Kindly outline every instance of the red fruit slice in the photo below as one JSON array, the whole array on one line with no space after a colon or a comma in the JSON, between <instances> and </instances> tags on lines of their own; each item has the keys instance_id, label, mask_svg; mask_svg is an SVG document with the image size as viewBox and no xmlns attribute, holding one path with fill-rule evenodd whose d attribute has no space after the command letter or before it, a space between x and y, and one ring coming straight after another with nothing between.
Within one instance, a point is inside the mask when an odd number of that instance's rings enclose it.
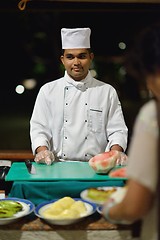
<instances>
[{"instance_id":1,"label":"red fruit slice","mask_svg":"<svg viewBox=\"0 0 160 240\"><path fill-rule=\"evenodd\" d=\"M117 169L110 172L109 175L111 177L127 177L126 171L126 167L122 167L122 168Z\"/></svg>"},{"instance_id":2,"label":"red fruit slice","mask_svg":"<svg viewBox=\"0 0 160 240\"><path fill-rule=\"evenodd\" d=\"M89 165L98 173L107 173L110 169L116 165L116 163L117 159L121 156L120 155L119 151L114 150L110 150L112 151L102 153L97 155L93 157L89 160Z\"/></svg>"}]
</instances>

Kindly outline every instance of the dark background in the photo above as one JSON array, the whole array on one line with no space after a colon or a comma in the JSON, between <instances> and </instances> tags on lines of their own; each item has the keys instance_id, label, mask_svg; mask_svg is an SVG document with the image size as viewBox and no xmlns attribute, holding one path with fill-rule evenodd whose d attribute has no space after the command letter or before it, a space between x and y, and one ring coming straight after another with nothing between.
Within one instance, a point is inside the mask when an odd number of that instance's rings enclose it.
<instances>
[{"instance_id":1,"label":"dark background","mask_svg":"<svg viewBox=\"0 0 160 240\"><path fill-rule=\"evenodd\" d=\"M160 4L140 4L86 3L70 3L47 1L34 1L28 2L24 11L20 11L17 5L19 1L12 0L8 1L0 1L0 39L1 75L0 99L1 103L0 132L0 149L30 149L29 126L29 122L37 93L40 87L45 83L60 77L63 75L63 69L59 59L61 52L61 46L60 31L62 27L90 27L92 31L91 38L91 43L92 49L95 55L94 66L97 72L97 78L103 81L111 84L116 88L123 107L126 123L129 129L129 141L131 136L134 119L141 105L147 100L145 91L142 87L141 82L136 80L126 72L124 73L123 59L127 50L131 48L135 37L141 29L154 22L160 21ZM22 84L23 79L33 78L37 80L37 86L32 90L26 90L21 96L15 92L15 88L18 84ZM121 41L126 43L126 50L119 49L118 44Z\"/></svg>"}]
</instances>

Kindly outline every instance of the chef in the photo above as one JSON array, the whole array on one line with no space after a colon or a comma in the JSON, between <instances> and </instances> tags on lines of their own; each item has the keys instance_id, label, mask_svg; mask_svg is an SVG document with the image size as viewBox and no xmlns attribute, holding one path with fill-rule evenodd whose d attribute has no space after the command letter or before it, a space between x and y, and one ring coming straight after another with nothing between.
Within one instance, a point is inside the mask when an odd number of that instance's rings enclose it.
<instances>
[{"instance_id":1,"label":"chef","mask_svg":"<svg viewBox=\"0 0 160 240\"><path fill-rule=\"evenodd\" d=\"M65 68L65 72L63 77L47 83L41 87L37 96L30 122L30 134L33 154L37 163L45 163L49 165L55 160L68 161L68 160L77 161L87 161L94 156L105 151L116 150L123 152L126 150L127 144L128 129L125 123L121 105L116 91L112 86L108 84L93 78L90 71L90 67L94 56L90 46L90 38L91 32L90 28L61 28L62 52L61 61Z\"/></svg>"}]
</instances>

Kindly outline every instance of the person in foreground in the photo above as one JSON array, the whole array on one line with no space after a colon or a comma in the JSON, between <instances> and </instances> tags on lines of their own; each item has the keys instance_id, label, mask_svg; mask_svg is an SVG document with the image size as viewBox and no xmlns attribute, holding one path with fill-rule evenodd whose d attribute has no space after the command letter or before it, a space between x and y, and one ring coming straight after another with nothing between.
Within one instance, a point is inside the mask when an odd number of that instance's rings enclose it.
<instances>
[{"instance_id":1,"label":"person in foreground","mask_svg":"<svg viewBox=\"0 0 160 240\"><path fill-rule=\"evenodd\" d=\"M142 31L135 45L134 52L134 66L137 66L138 72L143 74L147 87L154 97L142 106L136 118L133 135L128 150L128 160L127 171L128 181L123 199L119 203L115 204L111 199L104 204L102 212L106 219L114 223L133 223L134 221L141 220L142 222L141 234L140 239L147 240L154 240L158 239L158 213L158 173L158 165L159 167L158 158L158 142L159 136L157 114L157 105L160 100L160 24L157 23Z\"/></svg>"},{"instance_id":2,"label":"person in foreground","mask_svg":"<svg viewBox=\"0 0 160 240\"><path fill-rule=\"evenodd\" d=\"M88 161L91 157L96 155L105 151L116 150L123 152L126 150L127 144L128 130L125 123L120 102L115 89L110 85L98 80L92 77L89 69L95 54L91 53L90 40L90 36L91 32L90 28L61 28L62 47L63 53L62 52L61 60L65 68L65 73L63 77L45 84L40 90L37 97L30 122L30 133L33 153L36 154L35 161L39 163L44 163L51 164L55 159L62 160Z\"/></svg>"}]
</instances>

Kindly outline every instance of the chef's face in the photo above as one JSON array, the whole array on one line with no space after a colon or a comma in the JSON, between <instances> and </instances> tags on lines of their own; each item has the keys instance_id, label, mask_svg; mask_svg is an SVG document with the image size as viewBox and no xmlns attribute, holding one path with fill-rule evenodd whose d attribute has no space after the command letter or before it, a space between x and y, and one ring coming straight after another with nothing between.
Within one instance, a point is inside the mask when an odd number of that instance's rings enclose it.
<instances>
[{"instance_id":1,"label":"chef's face","mask_svg":"<svg viewBox=\"0 0 160 240\"><path fill-rule=\"evenodd\" d=\"M158 100L160 100L160 72L156 72L158 73L152 74L147 76L146 80L148 89L149 89Z\"/></svg>"},{"instance_id":2,"label":"chef's face","mask_svg":"<svg viewBox=\"0 0 160 240\"><path fill-rule=\"evenodd\" d=\"M87 49L66 49L65 48L64 53L61 57L61 60L69 76L75 80L76 81L80 81L86 77L91 64L93 57L94 59L94 54L89 52L89 50Z\"/></svg>"}]
</instances>

